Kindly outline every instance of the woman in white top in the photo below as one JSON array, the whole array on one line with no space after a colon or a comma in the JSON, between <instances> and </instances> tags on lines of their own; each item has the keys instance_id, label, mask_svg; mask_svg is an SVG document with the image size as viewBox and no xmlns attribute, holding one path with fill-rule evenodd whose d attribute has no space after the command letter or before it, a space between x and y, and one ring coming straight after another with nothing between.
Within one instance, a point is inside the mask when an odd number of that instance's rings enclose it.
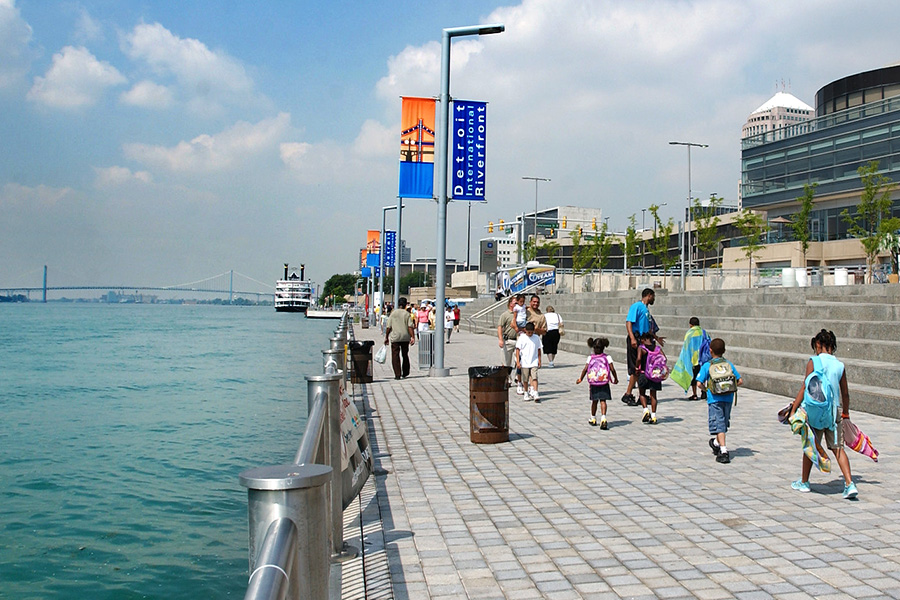
<instances>
[{"instance_id":1,"label":"woman in white top","mask_svg":"<svg viewBox=\"0 0 900 600\"><path fill-rule=\"evenodd\" d=\"M554 360L557 353L560 336L560 327L563 321L560 315L556 313L553 306L548 306L545 314L545 318L547 326L547 331L542 337L542 342L544 353L547 356L549 369L554 367Z\"/></svg>"},{"instance_id":2,"label":"woman in white top","mask_svg":"<svg viewBox=\"0 0 900 600\"><path fill-rule=\"evenodd\" d=\"M450 340L451 334L453 330L454 314L453 310L449 305L445 307L444 318L444 328L446 332L447 342L451 341Z\"/></svg>"}]
</instances>

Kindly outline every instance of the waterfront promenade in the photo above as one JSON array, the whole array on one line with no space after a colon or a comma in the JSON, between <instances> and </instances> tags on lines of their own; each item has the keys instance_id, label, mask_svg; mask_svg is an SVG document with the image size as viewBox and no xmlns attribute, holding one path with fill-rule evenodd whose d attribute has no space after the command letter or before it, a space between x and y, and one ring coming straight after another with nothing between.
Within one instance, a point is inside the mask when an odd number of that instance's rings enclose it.
<instances>
[{"instance_id":1,"label":"waterfront promenade","mask_svg":"<svg viewBox=\"0 0 900 600\"><path fill-rule=\"evenodd\" d=\"M667 382L659 396L658 425L641 424L639 408L627 407L619 401L625 385L614 386L607 432L588 425L589 407L587 383L575 386L586 356L563 352L557 357L557 368L540 370L541 404L527 403L510 391L510 442L490 446L469 442L468 366L498 364L499 350L495 337L455 332L445 354L451 377L436 379L417 369L414 346L412 377L395 382L389 364L375 364L375 383L367 385L376 467L386 472L376 478L377 494L361 498L368 559L365 587L371 598L449 599L692 598L900 598L900 467L897 463L900 421L850 411L853 419L872 439L881 454L879 463L850 451L859 500L842 500L840 475L812 473L812 493L798 493L789 487L800 471L800 440L774 418L788 398L750 390L741 391L727 440L732 464L717 464L707 444L706 404L688 401L678 386ZM363 582L345 570L344 598L362 597ZM357 339L380 339L378 330L356 327ZM625 380L625 365L618 365L620 379Z\"/></svg>"}]
</instances>

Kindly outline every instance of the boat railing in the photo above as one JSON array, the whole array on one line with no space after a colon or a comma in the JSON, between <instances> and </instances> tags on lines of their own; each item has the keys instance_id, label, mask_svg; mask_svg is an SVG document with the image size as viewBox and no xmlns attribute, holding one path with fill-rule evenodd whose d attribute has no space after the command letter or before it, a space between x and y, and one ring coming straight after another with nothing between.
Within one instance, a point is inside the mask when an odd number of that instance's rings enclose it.
<instances>
[{"instance_id":1,"label":"boat railing","mask_svg":"<svg viewBox=\"0 0 900 600\"><path fill-rule=\"evenodd\" d=\"M345 543L343 537L343 480L341 470L341 412L342 392L347 382L347 342L353 338L352 321L345 311L332 339L330 348L323 351L323 374L307 377L308 417L306 427L293 463L248 469L240 474L240 482L248 491L249 547L249 581L244 600L328 600L331 565L356 556L356 551Z\"/></svg>"}]
</instances>

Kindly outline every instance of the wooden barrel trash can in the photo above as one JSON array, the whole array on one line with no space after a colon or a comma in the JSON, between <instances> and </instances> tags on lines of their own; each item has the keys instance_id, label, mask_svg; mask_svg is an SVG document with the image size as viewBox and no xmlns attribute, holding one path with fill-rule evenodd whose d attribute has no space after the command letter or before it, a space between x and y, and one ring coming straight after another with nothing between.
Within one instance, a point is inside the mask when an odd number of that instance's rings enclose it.
<instances>
[{"instance_id":1,"label":"wooden barrel trash can","mask_svg":"<svg viewBox=\"0 0 900 600\"><path fill-rule=\"evenodd\" d=\"M468 368L470 399L470 442L475 443L497 443L509 441L509 418L508 379L511 368L504 366L477 366Z\"/></svg>"}]
</instances>

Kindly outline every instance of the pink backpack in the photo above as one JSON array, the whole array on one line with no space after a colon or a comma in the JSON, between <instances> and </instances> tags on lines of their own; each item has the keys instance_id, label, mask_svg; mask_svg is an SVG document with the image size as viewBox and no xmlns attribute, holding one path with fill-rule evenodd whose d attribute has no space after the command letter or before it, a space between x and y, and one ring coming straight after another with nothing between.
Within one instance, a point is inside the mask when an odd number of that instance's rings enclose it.
<instances>
[{"instance_id":1,"label":"pink backpack","mask_svg":"<svg viewBox=\"0 0 900 600\"><path fill-rule=\"evenodd\" d=\"M644 372L646 377L651 381L657 382L661 382L668 378L669 372L666 357L662 352L660 346L657 345L652 351L645 346L642 346L648 354L647 354Z\"/></svg>"},{"instance_id":2,"label":"pink backpack","mask_svg":"<svg viewBox=\"0 0 900 600\"><path fill-rule=\"evenodd\" d=\"M588 381L591 386L600 386L609 384L610 380L610 371L608 359L607 355L602 354L592 354L588 363L587 372L587 377Z\"/></svg>"}]
</instances>

